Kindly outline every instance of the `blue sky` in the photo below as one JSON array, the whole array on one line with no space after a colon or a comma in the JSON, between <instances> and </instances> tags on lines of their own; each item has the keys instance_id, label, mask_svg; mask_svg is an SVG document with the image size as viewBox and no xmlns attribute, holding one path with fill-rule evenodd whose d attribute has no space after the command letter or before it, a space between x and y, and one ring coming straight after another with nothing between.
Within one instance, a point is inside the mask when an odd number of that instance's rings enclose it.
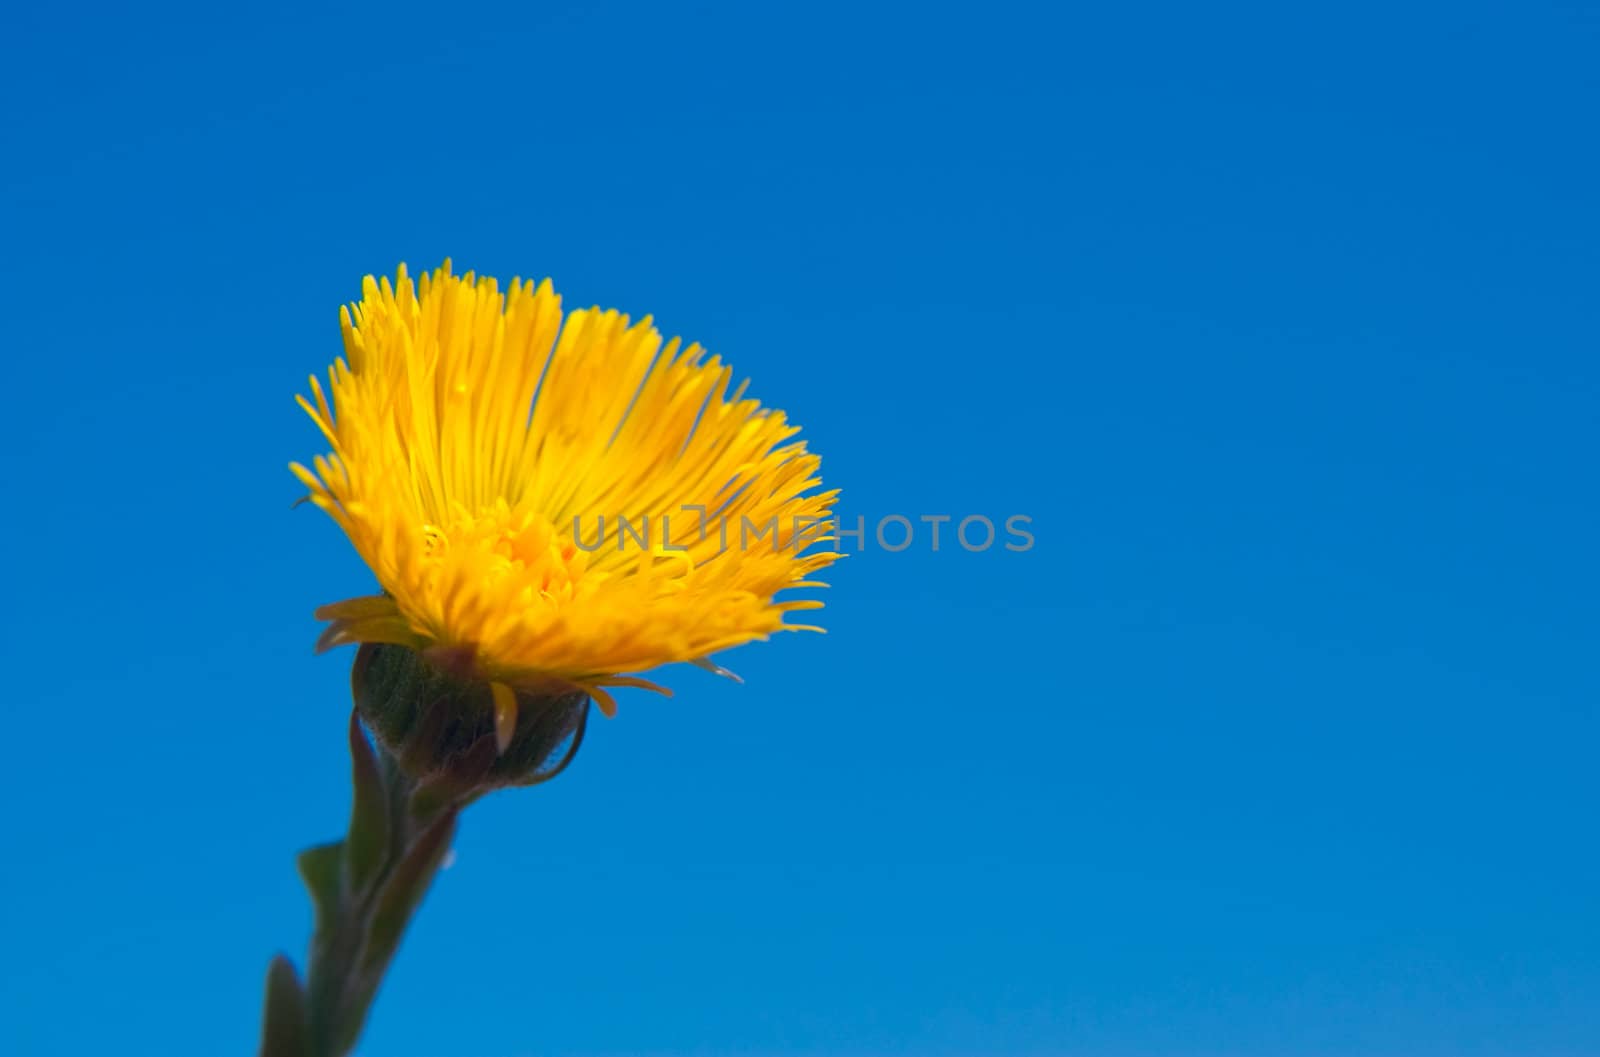
<instances>
[{"instance_id":1,"label":"blue sky","mask_svg":"<svg viewBox=\"0 0 1600 1057\"><path fill-rule=\"evenodd\" d=\"M0 888L0 1050L17 1057L252 1053L267 958L302 954L309 918L291 856L344 825L348 654L313 657L315 605L370 590L369 575L330 522L304 508L284 464L321 450L291 396L338 352L336 310L368 273L454 261L489 275L552 275L570 303L615 305L710 346L804 426L847 515L1031 516L1033 550L865 552L836 569L822 636L789 636L727 656L743 688L691 669L667 673L675 700L628 694L559 782L476 806L380 997L361 1054L395 1057L570 1055L1556 1055L1600 1052L1600 854L1596 854L1598 413L1597 14L1573 4L1127 5L1075 12L1053 6L409 6L344 6L19 8L0 37L6 121L0 298L10 398L0 431L5 480L8 867Z\"/></svg>"}]
</instances>

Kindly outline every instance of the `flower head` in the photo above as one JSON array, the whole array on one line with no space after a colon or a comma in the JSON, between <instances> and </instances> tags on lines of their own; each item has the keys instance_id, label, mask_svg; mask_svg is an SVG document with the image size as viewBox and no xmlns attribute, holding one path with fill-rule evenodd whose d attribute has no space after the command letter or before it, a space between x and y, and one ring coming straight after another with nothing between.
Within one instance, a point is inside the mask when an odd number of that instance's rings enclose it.
<instances>
[{"instance_id":1,"label":"flower head","mask_svg":"<svg viewBox=\"0 0 1600 1057\"><path fill-rule=\"evenodd\" d=\"M564 317L551 285L452 275L449 263L414 283L402 265L394 282L366 277L361 302L341 311L345 357L333 364L327 391L313 376L310 399L298 398L332 446L332 453L291 467L317 505L338 523L375 574L383 593L324 605L316 615L331 622L320 644L383 643L415 649L445 670L491 685L502 744L509 738L521 692L589 693L607 714L614 709L608 686L654 686L631 675L671 662L710 664L709 654L787 629L786 613L821 606L815 600L776 600L786 589L819 586L811 577L837 555L805 548L820 539L836 493L819 491L818 465L785 416L730 388L732 370L694 345L663 341L648 317L636 323L613 311L579 310Z\"/></svg>"}]
</instances>

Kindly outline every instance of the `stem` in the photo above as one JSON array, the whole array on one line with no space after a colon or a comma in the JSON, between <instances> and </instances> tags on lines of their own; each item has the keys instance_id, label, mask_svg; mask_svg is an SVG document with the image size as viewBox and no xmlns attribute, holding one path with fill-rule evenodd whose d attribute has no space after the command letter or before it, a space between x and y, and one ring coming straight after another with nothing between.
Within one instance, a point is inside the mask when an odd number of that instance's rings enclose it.
<instances>
[{"instance_id":1,"label":"stem","mask_svg":"<svg viewBox=\"0 0 1600 1057\"><path fill-rule=\"evenodd\" d=\"M315 906L315 922L304 986L281 955L269 970L260 1057L342 1057L354 1046L387 967L415 908L421 901L448 850L459 811L467 799L418 784L406 776L387 752L370 744L354 712L350 728L354 794L349 831L344 840L308 849L299 857L299 867Z\"/></svg>"},{"instance_id":2,"label":"stem","mask_svg":"<svg viewBox=\"0 0 1600 1057\"><path fill-rule=\"evenodd\" d=\"M353 1047L406 926L427 891L449 847L461 808L494 788L536 785L558 775L572 760L584 737L591 698L584 690L564 686L546 694L519 688L509 740L500 723L502 704L487 683L461 677L407 648L363 643L352 668L353 710L349 728L353 789L349 830L344 840L312 848L299 855L298 867L313 900L315 921L304 983L288 960L280 955L269 968L260 1057L344 1057ZM361 723L368 723L376 736L370 742Z\"/></svg>"}]
</instances>

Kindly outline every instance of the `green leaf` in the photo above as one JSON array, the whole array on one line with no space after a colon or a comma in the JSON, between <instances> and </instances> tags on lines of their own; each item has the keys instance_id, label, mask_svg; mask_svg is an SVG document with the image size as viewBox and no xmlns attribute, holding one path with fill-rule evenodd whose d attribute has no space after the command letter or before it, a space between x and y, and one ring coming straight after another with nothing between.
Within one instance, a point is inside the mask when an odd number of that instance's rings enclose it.
<instances>
[{"instance_id":1,"label":"green leaf","mask_svg":"<svg viewBox=\"0 0 1600 1057\"><path fill-rule=\"evenodd\" d=\"M298 856L297 865L302 878L312 898L315 912L315 930L322 933L326 925L339 919L343 900L341 883L344 842L334 842L309 848Z\"/></svg>"},{"instance_id":2,"label":"green leaf","mask_svg":"<svg viewBox=\"0 0 1600 1057\"><path fill-rule=\"evenodd\" d=\"M304 992L294 968L286 957L280 955L273 959L268 971L262 1039L259 1053L261 1057L311 1057L312 1053Z\"/></svg>"},{"instance_id":3,"label":"green leaf","mask_svg":"<svg viewBox=\"0 0 1600 1057\"><path fill-rule=\"evenodd\" d=\"M349 730L353 786L352 815L345 845L349 871L348 878L352 893L359 896L377 876L389 851L390 836L389 799L376 757L361 726L358 712L352 711Z\"/></svg>"}]
</instances>

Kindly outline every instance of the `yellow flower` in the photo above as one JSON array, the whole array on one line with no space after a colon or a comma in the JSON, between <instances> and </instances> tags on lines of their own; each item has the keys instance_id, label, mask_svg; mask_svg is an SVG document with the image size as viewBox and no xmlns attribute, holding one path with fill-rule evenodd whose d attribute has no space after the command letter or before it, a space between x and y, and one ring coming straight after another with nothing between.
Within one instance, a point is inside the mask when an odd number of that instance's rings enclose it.
<instances>
[{"instance_id":1,"label":"yellow flower","mask_svg":"<svg viewBox=\"0 0 1600 1057\"><path fill-rule=\"evenodd\" d=\"M516 691L584 690L610 715L615 707L607 686L659 687L628 675L671 662L693 662L718 671L708 655L786 629L785 612L820 607L818 600L775 601L785 589L822 586L810 577L837 557L830 548L806 554L808 544L823 541L836 492L819 492L818 465L783 414L729 389L731 370L697 346L663 341L650 322L595 308L563 316L551 284L514 281L504 293L493 279L451 275L449 262L415 284L402 265L394 282L364 279L362 302L341 311L346 356L332 366L328 391L312 376L311 399L297 398L332 445L332 453L291 469L310 491L309 499L338 523L375 574L383 594L324 605L322 648L355 642L404 645L457 672L491 684L502 742L516 723Z\"/></svg>"}]
</instances>

